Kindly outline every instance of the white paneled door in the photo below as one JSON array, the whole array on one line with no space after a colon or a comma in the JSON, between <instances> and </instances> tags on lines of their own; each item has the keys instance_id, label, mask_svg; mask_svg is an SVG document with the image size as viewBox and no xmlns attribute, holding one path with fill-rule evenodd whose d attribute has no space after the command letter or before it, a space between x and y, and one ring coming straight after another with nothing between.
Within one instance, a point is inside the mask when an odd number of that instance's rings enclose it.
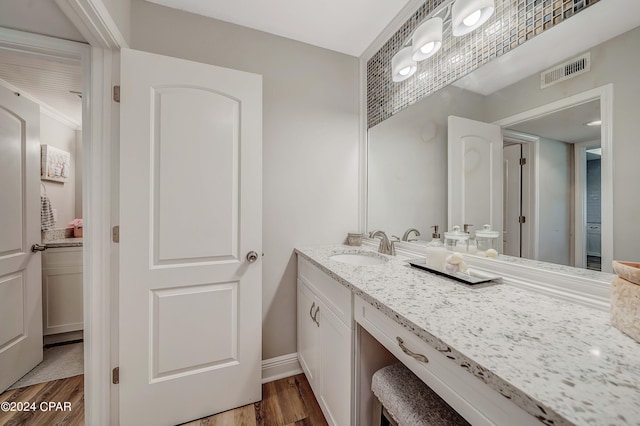
<instances>
[{"instance_id":1,"label":"white paneled door","mask_svg":"<svg viewBox=\"0 0 640 426\"><path fill-rule=\"evenodd\" d=\"M483 224L490 224L494 230L502 231L503 222L502 201L503 194L502 185L502 157L503 143L501 130L499 126L454 116L448 116L448 155L449 159L448 182L448 225L449 229L456 225L471 224L477 229L482 229ZM503 244L499 243L500 249Z\"/></svg>"},{"instance_id":2,"label":"white paneled door","mask_svg":"<svg viewBox=\"0 0 640 426\"><path fill-rule=\"evenodd\" d=\"M43 360L41 258L40 252L32 253L29 247L40 242L40 202L39 198L40 152L39 132L40 128L40 111L36 104L0 86L0 393L7 388Z\"/></svg>"},{"instance_id":3,"label":"white paneled door","mask_svg":"<svg viewBox=\"0 0 640 426\"><path fill-rule=\"evenodd\" d=\"M127 49L121 51L120 228L119 330L120 336L120 425L174 425L261 400L261 291L262 81L259 75Z\"/></svg>"}]
</instances>

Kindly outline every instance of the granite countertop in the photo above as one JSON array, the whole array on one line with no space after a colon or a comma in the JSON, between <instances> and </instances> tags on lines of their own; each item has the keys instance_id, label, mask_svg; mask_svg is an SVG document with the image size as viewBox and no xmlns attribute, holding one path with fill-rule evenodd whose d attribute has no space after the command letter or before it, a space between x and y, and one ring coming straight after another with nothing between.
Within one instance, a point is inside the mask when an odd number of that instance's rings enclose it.
<instances>
[{"instance_id":1,"label":"granite countertop","mask_svg":"<svg viewBox=\"0 0 640 426\"><path fill-rule=\"evenodd\" d=\"M448 357L513 402L546 424L561 425L571 424L608 425L640 425L640 344L613 327L607 313L503 284L473 287L439 276L410 268L399 256L382 265L366 266L350 265L329 259L332 254L345 252L374 251L368 248L332 245L300 248L296 252L406 328L440 351L449 351Z\"/></svg>"},{"instance_id":2,"label":"granite countertop","mask_svg":"<svg viewBox=\"0 0 640 426\"><path fill-rule=\"evenodd\" d=\"M52 248L73 247L83 247L83 238L62 238L58 239L45 241L43 243L48 249Z\"/></svg>"}]
</instances>

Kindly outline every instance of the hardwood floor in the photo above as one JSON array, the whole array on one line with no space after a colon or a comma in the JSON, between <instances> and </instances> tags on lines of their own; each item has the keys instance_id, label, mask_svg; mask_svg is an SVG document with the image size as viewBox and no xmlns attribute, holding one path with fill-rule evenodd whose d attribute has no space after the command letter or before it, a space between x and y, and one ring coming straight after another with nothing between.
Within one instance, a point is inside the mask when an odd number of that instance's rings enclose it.
<instances>
[{"instance_id":1,"label":"hardwood floor","mask_svg":"<svg viewBox=\"0 0 640 426\"><path fill-rule=\"evenodd\" d=\"M209 417L187 423L183 426L319 426L328 425L303 373L263 385L263 400L257 403L238 408ZM38 407L41 402L71 402L71 411L43 411L38 409L34 411L12 412L0 411L0 426L31 426L48 425L84 426L83 375L73 377L8 391L0 395L0 402L34 402Z\"/></svg>"},{"instance_id":2,"label":"hardwood floor","mask_svg":"<svg viewBox=\"0 0 640 426\"><path fill-rule=\"evenodd\" d=\"M260 402L238 408L209 417L184 424L183 426L311 426L320 426L327 425L326 421L304 374L300 374L263 385L263 398Z\"/></svg>"},{"instance_id":3,"label":"hardwood floor","mask_svg":"<svg viewBox=\"0 0 640 426\"><path fill-rule=\"evenodd\" d=\"M15 402L19 409L25 402L33 403L36 407L30 406L28 411L10 411L0 410L0 425L7 426L63 425L68 426L84 425L84 403L83 374L69 378L58 380L7 391L0 395L0 403L6 402L10 403ZM65 409L64 405L50 407L46 405L40 406L46 402L71 403L70 409Z\"/></svg>"}]
</instances>

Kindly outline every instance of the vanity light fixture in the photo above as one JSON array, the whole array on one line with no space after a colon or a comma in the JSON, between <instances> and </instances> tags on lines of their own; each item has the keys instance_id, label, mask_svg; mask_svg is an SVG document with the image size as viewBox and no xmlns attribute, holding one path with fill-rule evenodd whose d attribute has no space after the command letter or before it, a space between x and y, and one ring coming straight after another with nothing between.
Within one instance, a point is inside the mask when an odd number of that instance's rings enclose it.
<instances>
[{"instance_id":1,"label":"vanity light fixture","mask_svg":"<svg viewBox=\"0 0 640 426\"><path fill-rule=\"evenodd\" d=\"M440 48L442 44L443 28L443 19L439 17L433 17L422 23L415 31L412 38L412 59L416 61L422 61L434 55Z\"/></svg>"},{"instance_id":2,"label":"vanity light fixture","mask_svg":"<svg viewBox=\"0 0 640 426\"><path fill-rule=\"evenodd\" d=\"M456 0L452 7L452 34L455 36L461 36L471 32L479 27L489 19L495 10L495 4L494 0Z\"/></svg>"},{"instance_id":3,"label":"vanity light fixture","mask_svg":"<svg viewBox=\"0 0 640 426\"><path fill-rule=\"evenodd\" d=\"M412 47L403 47L392 59L392 78L394 82L400 82L409 78L417 71L417 65L416 61L412 59Z\"/></svg>"},{"instance_id":4,"label":"vanity light fixture","mask_svg":"<svg viewBox=\"0 0 640 426\"><path fill-rule=\"evenodd\" d=\"M453 36L459 36L469 33L484 24L492 15L495 9L495 0L446 0L430 13L425 20L415 30L411 36L404 44L400 51L394 55L391 62L392 72L392 81L397 82L405 81L417 71L417 62L425 60L436 54L442 46L443 40L443 25L450 20ZM444 17L438 15L447 13Z\"/></svg>"}]
</instances>

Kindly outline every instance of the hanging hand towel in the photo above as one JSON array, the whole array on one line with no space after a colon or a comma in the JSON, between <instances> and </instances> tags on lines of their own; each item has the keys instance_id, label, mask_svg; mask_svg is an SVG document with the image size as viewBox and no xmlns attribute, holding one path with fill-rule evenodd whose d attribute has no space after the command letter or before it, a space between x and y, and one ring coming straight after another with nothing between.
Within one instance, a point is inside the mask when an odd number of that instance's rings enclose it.
<instances>
[{"instance_id":1,"label":"hanging hand towel","mask_svg":"<svg viewBox=\"0 0 640 426\"><path fill-rule=\"evenodd\" d=\"M49 230L54 228L55 222L53 212L49 198L45 196L41 195L41 230L44 231Z\"/></svg>"}]
</instances>

